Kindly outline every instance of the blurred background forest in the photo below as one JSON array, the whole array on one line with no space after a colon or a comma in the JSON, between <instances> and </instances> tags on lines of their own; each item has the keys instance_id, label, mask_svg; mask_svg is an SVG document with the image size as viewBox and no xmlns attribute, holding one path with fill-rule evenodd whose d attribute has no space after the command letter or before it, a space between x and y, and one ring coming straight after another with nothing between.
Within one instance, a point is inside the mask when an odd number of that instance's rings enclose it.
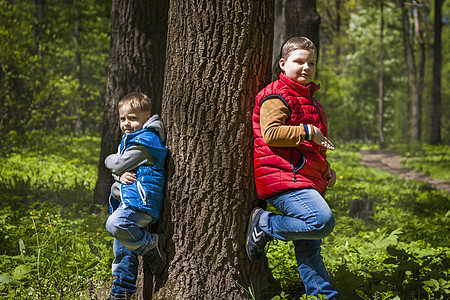
<instances>
[{"instance_id":1,"label":"blurred background forest","mask_svg":"<svg viewBox=\"0 0 450 300\"><path fill-rule=\"evenodd\" d=\"M419 142L432 142L433 123L440 120L440 137L432 143L450 144L450 128L449 119L450 95L449 82L450 64L446 55L449 48L449 28L450 2L444 1L442 9L442 21L441 100L438 119L432 108L433 89L434 1L385 1L382 9L379 1L335 0L318 0L317 11L321 17L320 34L320 54L317 81L323 85L318 98L326 109L330 124L332 140L379 142L381 138L388 144ZM107 1L92 1L82 0L64 1L44 0L22 1L1 0L0 5L0 136L2 145L22 143L37 134L55 133L86 134L100 134L106 85L110 30L111 3ZM380 68L383 64L383 99L382 138L379 131Z\"/></svg>"}]
</instances>

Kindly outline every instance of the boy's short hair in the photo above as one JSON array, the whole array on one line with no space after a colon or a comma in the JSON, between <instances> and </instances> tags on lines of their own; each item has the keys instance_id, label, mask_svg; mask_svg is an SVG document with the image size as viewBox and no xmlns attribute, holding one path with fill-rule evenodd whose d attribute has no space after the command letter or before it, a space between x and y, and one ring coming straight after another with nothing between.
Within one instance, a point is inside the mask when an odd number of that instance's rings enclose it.
<instances>
[{"instance_id":1,"label":"boy's short hair","mask_svg":"<svg viewBox=\"0 0 450 300\"><path fill-rule=\"evenodd\" d=\"M140 111L151 113L151 102L149 98L144 94L139 92L131 92L124 97L119 101L118 106L119 110L122 106L127 105L128 105L133 109L137 109Z\"/></svg>"},{"instance_id":2,"label":"boy's short hair","mask_svg":"<svg viewBox=\"0 0 450 300\"><path fill-rule=\"evenodd\" d=\"M291 37L282 45L281 49L280 58L287 59L288 57L293 51L301 49L312 51L317 55L317 51L315 46L313 42L309 39L306 37Z\"/></svg>"}]
</instances>

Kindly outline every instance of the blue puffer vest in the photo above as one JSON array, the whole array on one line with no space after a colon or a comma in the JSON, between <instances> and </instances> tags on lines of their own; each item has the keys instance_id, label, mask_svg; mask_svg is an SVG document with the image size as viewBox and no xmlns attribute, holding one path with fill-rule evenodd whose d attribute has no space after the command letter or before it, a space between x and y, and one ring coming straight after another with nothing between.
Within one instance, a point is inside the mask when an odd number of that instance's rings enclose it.
<instances>
[{"instance_id":1,"label":"blue puffer vest","mask_svg":"<svg viewBox=\"0 0 450 300\"><path fill-rule=\"evenodd\" d=\"M165 178L165 161L168 149L163 143L154 129L144 128L134 133L128 134L122 140L119 148L120 154L129 147L135 145L143 145L149 151L153 158L155 164L152 166L142 165L133 170L137 176L137 181L132 184L121 184L121 197L122 201L121 205L140 211L147 213L153 218L152 223L156 222L159 218L163 200L163 193ZM110 206L111 212L115 210L120 203L110 196Z\"/></svg>"}]
</instances>

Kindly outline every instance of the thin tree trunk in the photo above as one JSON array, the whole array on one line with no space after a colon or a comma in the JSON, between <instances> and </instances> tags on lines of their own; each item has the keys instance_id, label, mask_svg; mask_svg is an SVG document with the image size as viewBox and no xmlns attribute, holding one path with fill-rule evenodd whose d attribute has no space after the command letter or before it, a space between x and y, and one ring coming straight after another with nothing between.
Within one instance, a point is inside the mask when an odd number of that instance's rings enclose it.
<instances>
[{"instance_id":1,"label":"thin tree trunk","mask_svg":"<svg viewBox=\"0 0 450 300\"><path fill-rule=\"evenodd\" d=\"M415 141L419 141L421 137L421 130L422 108L422 97L424 77L425 57L425 46L421 31L419 15L419 3L415 0L414 0L412 6L413 4L414 24L414 29L418 43L419 43L420 53L419 63L416 78L416 83L414 84L413 91L412 118L412 139Z\"/></svg>"},{"instance_id":2,"label":"thin tree trunk","mask_svg":"<svg viewBox=\"0 0 450 300\"><path fill-rule=\"evenodd\" d=\"M434 58L433 63L433 75L432 90L431 129L430 137L429 142L435 145L441 143L441 79L442 57L441 51L442 43L441 39L442 27L442 7L444 0L435 0L434 3L435 10L434 17L434 37L433 54Z\"/></svg>"},{"instance_id":3,"label":"thin tree trunk","mask_svg":"<svg viewBox=\"0 0 450 300\"><path fill-rule=\"evenodd\" d=\"M409 22L408 13L405 7L404 1L400 0L399 2L402 13L402 31L403 35L404 55L405 72L406 80L405 88L406 102L406 111L405 115L408 115L411 110L411 73L409 60L411 57L410 53L412 52L411 47L409 29ZM406 133L410 133L411 124L408 118L402 117L402 128L401 132ZM411 134L408 134L407 139L409 140Z\"/></svg>"},{"instance_id":4,"label":"thin tree trunk","mask_svg":"<svg viewBox=\"0 0 450 300\"><path fill-rule=\"evenodd\" d=\"M384 15L383 17L384 9L384 1L382 0L380 2L380 63L379 86L379 137L380 147L384 149L385 143L385 139L383 131L383 127L384 123L383 119L384 107L384 35Z\"/></svg>"},{"instance_id":5,"label":"thin tree trunk","mask_svg":"<svg viewBox=\"0 0 450 300\"><path fill-rule=\"evenodd\" d=\"M118 101L129 92L136 91L143 92L152 99L152 104L157 110L161 105L160 101L163 82L164 63L166 42L168 1L133 0L127 1L113 0L112 7L110 52L106 93L104 107L104 115L100 156L98 167L98 177L94 193L94 203L106 205L112 181L111 173L104 165L104 160L107 155L116 152L120 139L120 133L117 106Z\"/></svg>"},{"instance_id":6,"label":"thin tree trunk","mask_svg":"<svg viewBox=\"0 0 450 300\"><path fill-rule=\"evenodd\" d=\"M253 288L257 299L269 298L264 291L270 283L270 272L264 259L261 263L251 264L245 250L245 232L251 209L259 204L254 189L252 149L253 141L251 115L255 95L270 80L271 58L273 35L273 0L256 1L248 0L215 1L209 0L188 1L176 0L170 3L168 42L162 116L168 132L167 144L169 152L166 194L160 227L165 234L169 259L165 277L156 279L153 299L247 299L251 297L244 291Z\"/></svg>"},{"instance_id":7,"label":"thin tree trunk","mask_svg":"<svg viewBox=\"0 0 450 300\"><path fill-rule=\"evenodd\" d=\"M43 31L44 17L45 13L44 8L46 0L32 0L33 13L32 14L32 34L34 39L35 53L40 60L43 55L42 47L41 42ZM45 67L43 63L41 63L39 68L39 72L45 76L46 71Z\"/></svg>"},{"instance_id":8,"label":"thin tree trunk","mask_svg":"<svg viewBox=\"0 0 450 300\"><path fill-rule=\"evenodd\" d=\"M81 53L79 47L80 36L81 28L81 17L80 13L78 9L78 1L74 0L73 3L74 28L74 33L73 37L74 43L74 61L75 77L78 81L79 85L79 90L81 96L82 93L82 62ZM78 100L75 96L74 102L75 108L76 124L75 129L77 133L81 132L82 121L81 120L80 105Z\"/></svg>"}]
</instances>

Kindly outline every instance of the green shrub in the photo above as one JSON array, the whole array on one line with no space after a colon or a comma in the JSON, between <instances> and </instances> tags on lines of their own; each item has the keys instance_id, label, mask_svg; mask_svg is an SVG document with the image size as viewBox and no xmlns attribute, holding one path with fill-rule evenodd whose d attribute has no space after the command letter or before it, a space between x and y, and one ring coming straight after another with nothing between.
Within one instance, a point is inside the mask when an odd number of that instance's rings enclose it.
<instances>
[{"instance_id":1,"label":"green shrub","mask_svg":"<svg viewBox=\"0 0 450 300\"><path fill-rule=\"evenodd\" d=\"M354 144L338 148L329 154L329 160L337 173L338 180L335 187L327 191L326 198L336 217L336 226L332 234L324 239L322 250L324 261L332 279L332 284L337 288L341 299L446 299L450 297L450 236L446 233L450 232L450 198L448 192L434 190L424 183L402 179L377 169L363 167L360 163L361 157ZM300 282L292 244L281 242L277 245L271 245L267 255L275 278L279 281L284 291L288 293ZM371 199L374 204L374 217L372 223L348 216L350 202L354 199Z\"/></svg>"}]
</instances>

